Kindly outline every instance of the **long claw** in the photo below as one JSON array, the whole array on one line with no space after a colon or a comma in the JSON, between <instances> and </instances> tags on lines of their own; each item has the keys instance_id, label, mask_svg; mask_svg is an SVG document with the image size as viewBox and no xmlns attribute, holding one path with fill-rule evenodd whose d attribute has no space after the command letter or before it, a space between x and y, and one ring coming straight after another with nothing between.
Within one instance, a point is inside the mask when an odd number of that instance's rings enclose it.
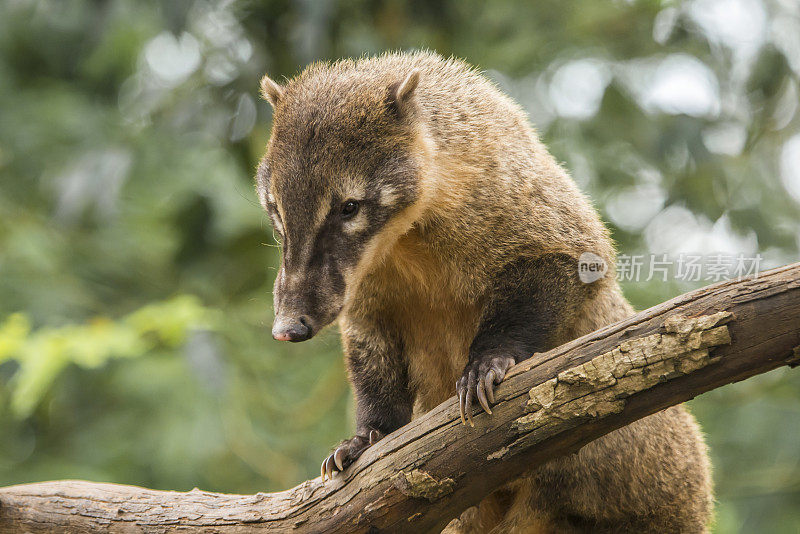
<instances>
[{"instance_id":1,"label":"long claw","mask_svg":"<svg viewBox=\"0 0 800 534\"><path fill-rule=\"evenodd\" d=\"M343 462L344 450L340 448L338 448L335 452L333 456L335 464L339 471L343 471L344 470L343 466Z\"/></svg>"},{"instance_id":2,"label":"long claw","mask_svg":"<svg viewBox=\"0 0 800 534\"><path fill-rule=\"evenodd\" d=\"M487 401L486 394L484 390L484 379L480 379L476 387L476 395L480 404L483 408L488 414L492 414L492 411Z\"/></svg>"},{"instance_id":3,"label":"long claw","mask_svg":"<svg viewBox=\"0 0 800 534\"><path fill-rule=\"evenodd\" d=\"M326 463L326 472L328 479L332 480L333 478L333 466L334 462L333 459L333 455L331 455L327 458Z\"/></svg>"},{"instance_id":4,"label":"long claw","mask_svg":"<svg viewBox=\"0 0 800 534\"><path fill-rule=\"evenodd\" d=\"M369 445L371 446L378 442L381 438L380 434L375 430L370 430L369 435Z\"/></svg>"},{"instance_id":5,"label":"long claw","mask_svg":"<svg viewBox=\"0 0 800 534\"><path fill-rule=\"evenodd\" d=\"M468 380L468 387L466 389L466 399L465 397L466 413L467 419L471 427L474 427L474 421L472 415L472 398L473 386L469 382L473 382Z\"/></svg>"},{"instance_id":6,"label":"long claw","mask_svg":"<svg viewBox=\"0 0 800 534\"><path fill-rule=\"evenodd\" d=\"M459 401L460 415L462 423L466 426L467 423L465 419L465 396L466 392L465 389L460 389L458 393L459 393Z\"/></svg>"},{"instance_id":7,"label":"long claw","mask_svg":"<svg viewBox=\"0 0 800 534\"><path fill-rule=\"evenodd\" d=\"M326 480L326 463L328 459L327 457L322 461L321 468L321 475L323 484Z\"/></svg>"},{"instance_id":8,"label":"long claw","mask_svg":"<svg viewBox=\"0 0 800 534\"><path fill-rule=\"evenodd\" d=\"M487 373L484 380L485 386L485 392L489 402L490 403L495 405L494 390L496 374L494 370L490 369Z\"/></svg>"}]
</instances>

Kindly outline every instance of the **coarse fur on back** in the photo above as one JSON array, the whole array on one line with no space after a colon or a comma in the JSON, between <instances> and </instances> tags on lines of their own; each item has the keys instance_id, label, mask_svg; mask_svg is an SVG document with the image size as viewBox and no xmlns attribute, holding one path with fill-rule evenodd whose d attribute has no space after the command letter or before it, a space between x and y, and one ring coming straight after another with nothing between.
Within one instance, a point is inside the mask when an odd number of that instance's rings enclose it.
<instances>
[{"instance_id":1,"label":"coarse fur on back","mask_svg":"<svg viewBox=\"0 0 800 534\"><path fill-rule=\"evenodd\" d=\"M614 246L596 211L539 140L522 109L481 74L459 60L443 58L429 51L312 64L281 86L265 76L261 91L275 109L271 139L257 174L257 192L282 242L282 265L275 283L275 339L303 341L338 318L357 405L357 436L343 443L322 463L323 477L346 468L367 446L458 392L467 422L473 423L472 398L478 399L488 418L494 389L511 365L633 313L614 279ZM576 454L544 466L496 493L447 528L479 532L616 531L634 526L641 531L703 532L710 513L711 492L703 440L691 416L681 407L660 412L589 444ZM579 280L578 259L586 252L601 258L608 268L605 276L589 284ZM619 471L620 461L636 467L630 472ZM658 488L659 502L644 494ZM608 494L597 493L601 483Z\"/></svg>"}]
</instances>

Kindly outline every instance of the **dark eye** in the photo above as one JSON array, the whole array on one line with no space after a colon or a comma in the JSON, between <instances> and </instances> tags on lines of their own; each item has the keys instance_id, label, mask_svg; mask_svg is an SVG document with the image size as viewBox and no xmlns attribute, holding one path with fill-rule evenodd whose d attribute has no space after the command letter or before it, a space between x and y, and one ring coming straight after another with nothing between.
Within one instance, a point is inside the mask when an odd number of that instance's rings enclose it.
<instances>
[{"instance_id":1,"label":"dark eye","mask_svg":"<svg viewBox=\"0 0 800 534\"><path fill-rule=\"evenodd\" d=\"M344 219L349 219L356 215L359 209L359 203L354 200L348 200L342 204L341 214Z\"/></svg>"}]
</instances>

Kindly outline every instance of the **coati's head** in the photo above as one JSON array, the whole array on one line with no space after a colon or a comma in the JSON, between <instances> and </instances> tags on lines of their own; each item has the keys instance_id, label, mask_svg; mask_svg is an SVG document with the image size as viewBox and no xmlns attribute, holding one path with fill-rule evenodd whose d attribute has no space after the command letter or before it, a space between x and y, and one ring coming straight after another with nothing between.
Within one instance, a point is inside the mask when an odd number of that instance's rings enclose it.
<instances>
[{"instance_id":1,"label":"coati's head","mask_svg":"<svg viewBox=\"0 0 800 534\"><path fill-rule=\"evenodd\" d=\"M265 76L261 82L262 94L275 108L271 138L256 175L257 194L271 219L282 249L282 260L274 288L275 319L272 334L276 340L302 341L310 338L339 315L361 278L401 234L407 231L423 210L424 182L421 163L427 149L417 115L415 97L420 71L411 69L399 76L357 70L352 61L333 65L316 64L282 86Z\"/></svg>"}]
</instances>

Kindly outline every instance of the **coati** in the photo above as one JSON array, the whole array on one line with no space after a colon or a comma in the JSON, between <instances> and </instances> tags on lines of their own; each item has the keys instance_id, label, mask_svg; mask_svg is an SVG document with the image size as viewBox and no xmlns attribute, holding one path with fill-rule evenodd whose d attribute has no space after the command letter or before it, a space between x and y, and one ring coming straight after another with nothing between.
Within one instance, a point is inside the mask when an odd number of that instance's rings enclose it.
<instances>
[{"instance_id":1,"label":"coati","mask_svg":"<svg viewBox=\"0 0 800 534\"><path fill-rule=\"evenodd\" d=\"M513 364L634 313L614 279L614 244L595 210L541 143L520 107L468 64L426 51L314 64L281 85L264 76L261 93L275 107L271 137L257 171L256 190L281 243L282 261L274 287L275 318L272 333L276 340L304 341L338 318L349 377L356 395L356 436L343 442L321 465L323 479L348 467L368 446L457 393L465 423L471 423L480 407L489 415L496 387ZM709 464L702 436L692 416L681 406L661 411L588 444L577 453L537 468L490 496L447 526L448 532L704 532L712 510ZM578 256L587 251L600 256L610 267L606 276L590 284L579 281Z\"/></svg>"}]
</instances>

